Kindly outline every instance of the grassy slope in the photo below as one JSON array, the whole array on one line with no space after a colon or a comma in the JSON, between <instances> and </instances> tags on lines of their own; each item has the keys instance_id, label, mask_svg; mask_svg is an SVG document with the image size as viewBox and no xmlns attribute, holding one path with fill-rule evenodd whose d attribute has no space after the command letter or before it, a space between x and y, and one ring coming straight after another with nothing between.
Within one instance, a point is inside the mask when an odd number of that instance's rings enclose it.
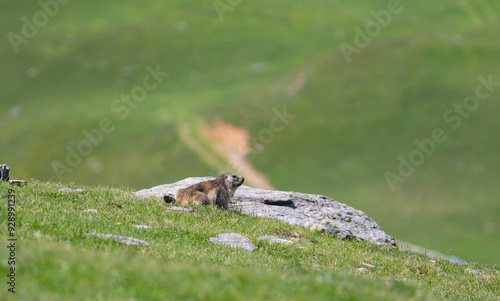
<instances>
[{"instance_id":1,"label":"grassy slope","mask_svg":"<svg viewBox=\"0 0 500 301\"><path fill-rule=\"evenodd\" d=\"M416 39L396 39L375 45L358 56L344 73L331 72L342 68L345 64L344 57L337 55L304 69L309 75L309 81L299 95L287 98L282 91L287 83L276 83L277 89L243 97L224 110L224 118L237 122L243 116L252 116L244 119L256 139L261 129L268 128L273 112L261 113L263 107L283 109L296 116L284 131L275 134L273 139L253 162L259 169L265 171L276 186L282 189L305 191L330 195L357 208L361 208L397 237L410 237L416 243L442 250L454 249L460 256L498 262L497 253L500 247L497 197L500 193L497 172L500 167L500 162L494 151L500 149L500 143L490 131L500 128L500 121L494 117L500 108L500 90L494 93L455 130L452 123L443 121L443 113L473 93L479 82L476 77L492 74L500 82L500 62L494 59L493 51L483 55L484 48L477 45L477 40L492 40L497 31L479 29L465 36L466 43L457 46L451 38L433 36ZM443 129L448 138L443 144L436 143L435 150L404 182L396 184L396 191L392 193L384 177L386 171L397 173L400 155L408 159L409 154L417 148L413 140L429 139L435 128ZM375 57L378 70L375 74L362 74L373 61ZM475 62L453 65L453 61L469 62L475 57ZM448 81L458 74L465 74L462 78ZM450 65L444 70L437 61ZM428 235L439 237L439 241L432 241ZM436 45L445 55L435 52ZM491 223L496 230L486 228Z\"/></svg>"},{"instance_id":2,"label":"grassy slope","mask_svg":"<svg viewBox=\"0 0 500 301\"><path fill-rule=\"evenodd\" d=\"M27 187L10 186L0 182L0 198L6 201L9 188L14 188L16 199L16 248L17 292L15 296L1 292L10 300L24 299L51 300L120 300L134 298L138 300L192 299L215 300L255 299L294 300L429 300L440 298L480 300L494 299L499 294L500 272L496 267L478 264L459 266L443 260L432 262L425 256L359 242L342 241L296 226L292 226L276 221L230 213L207 207L192 207L190 214L166 211L162 201L158 199L139 199L128 191L103 187L72 186L85 189L83 193L72 194L57 192L64 185L32 180ZM262 235L276 235L294 240L305 249L256 242L258 249L251 252L208 243L209 237L226 232L238 232L253 240ZM109 233L142 239L150 244L151 248L128 247L115 242L85 237L85 233ZM0 273L7 276L7 249L3 247L0 252ZM5 209L0 216L0 235L7 237L7 217ZM355 271L364 262L380 267L362 273ZM479 276L467 272L476 269L482 269L486 274ZM133 225L150 225L152 229L136 229ZM110 201L122 204L121 209L106 203ZM83 211L87 209L96 209L97 213Z\"/></svg>"},{"instance_id":3,"label":"grassy slope","mask_svg":"<svg viewBox=\"0 0 500 301\"><path fill-rule=\"evenodd\" d=\"M384 9L388 1L368 1L361 3L310 1L303 3L284 1L242 3L220 21L210 2L188 1L154 1L145 5L134 2L104 5L95 1L69 3L26 45L21 45L19 54L14 53L6 38L0 40L1 129L0 136L1 161L11 165L17 178L24 175L53 180L55 175L50 166L54 159L64 163L66 143L74 146L84 137L80 131L94 129L103 117L111 118L117 127L91 154L89 159L64 176L64 180L141 188L172 181L188 176L214 174L177 137L178 123L193 122L198 117L213 119L219 116L249 128L253 137L269 124L273 108L281 109L285 104L296 117L292 125L277 135L253 163L269 175L276 188L325 194L365 211L388 232L402 239L443 251L453 248L452 254L498 264L498 202L494 199L498 194L498 140L492 137L498 129L498 91L455 132L440 117L446 109L474 91L477 76L492 74L498 79L498 40L496 34L498 3L491 1L458 4L450 0L431 4L402 2L404 10L348 65L339 51L340 42L353 43L355 25L361 27L370 11ZM389 191L383 177L383 172L397 170L397 155L408 155L414 148L413 140L427 138L435 127L448 128L449 138L394 194ZM146 67L158 64L171 75L122 121L109 107L112 101L142 82ZM20 31L22 16L32 17L41 8L16 1L2 1L0 36ZM308 86L298 95L289 99L282 92L300 70L309 75ZM9 110L18 104L23 112L16 120L7 118ZM34 66L38 71L38 77L28 79L26 71ZM253 72L256 62L264 64L263 72Z\"/></svg>"}]
</instances>

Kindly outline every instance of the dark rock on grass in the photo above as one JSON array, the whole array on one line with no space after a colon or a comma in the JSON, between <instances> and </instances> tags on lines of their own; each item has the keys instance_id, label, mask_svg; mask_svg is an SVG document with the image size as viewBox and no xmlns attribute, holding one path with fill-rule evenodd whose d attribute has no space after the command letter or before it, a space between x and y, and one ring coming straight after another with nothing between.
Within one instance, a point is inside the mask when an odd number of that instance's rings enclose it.
<instances>
[{"instance_id":1,"label":"dark rock on grass","mask_svg":"<svg viewBox=\"0 0 500 301\"><path fill-rule=\"evenodd\" d=\"M395 238L382 231L376 222L364 213L351 207L325 196L292 192L258 189L243 185L235 191L234 201L230 206L230 210L239 211L245 214L268 218L278 219L293 225L301 225L310 229L324 232L343 239L355 239L364 240L381 245L387 245L396 246ZM178 190L198 182L215 179L211 177L202 177L200 178L189 178L170 184L161 185L148 189L141 190L136 192L137 196L162 198L166 195L173 197Z\"/></svg>"}]
</instances>

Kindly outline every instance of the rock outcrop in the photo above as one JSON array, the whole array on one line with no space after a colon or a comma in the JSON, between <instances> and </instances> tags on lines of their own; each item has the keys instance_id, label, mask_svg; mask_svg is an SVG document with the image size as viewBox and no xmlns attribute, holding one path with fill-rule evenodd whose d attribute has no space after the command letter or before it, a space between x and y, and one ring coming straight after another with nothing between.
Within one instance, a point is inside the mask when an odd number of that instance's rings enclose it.
<instances>
[{"instance_id":1,"label":"rock outcrop","mask_svg":"<svg viewBox=\"0 0 500 301\"><path fill-rule=\"evenodd\" d=\"M239 211L245 214L268 218L278 219L290 224L303 226L315 230L319 230L333 235L342 239L357 239L364 240L381 245L389 245L396 246L395 238L382 231L375 221L362 212L325 196L292 192L258 189L243 185L236 191L233 203L229 205L229 210ZM182 180L175 183L162 185L135 192L140 197L156 197L161 198L165 195L174 196L177 190L199 182L215 179L211 177L195 177Z\"/></svg>"}]
</instances>

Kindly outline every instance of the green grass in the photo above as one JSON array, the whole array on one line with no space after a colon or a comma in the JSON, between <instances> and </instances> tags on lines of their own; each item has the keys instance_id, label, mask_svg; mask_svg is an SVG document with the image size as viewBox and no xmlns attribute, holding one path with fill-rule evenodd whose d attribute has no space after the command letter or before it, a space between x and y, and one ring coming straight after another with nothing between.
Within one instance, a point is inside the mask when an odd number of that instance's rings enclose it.
<instances>
[{"instance_id":1,"label":"green grass","mask_svg":"<svg viewBox=\"0 0 500 301\"><path fill-rule=\"evenodd\" d=\"M249 128L255 138L263 128L268 128L273 113L261 107L283 109L296 116L283 131L275 134L273 139L253 161L257 168L265 171L275 185L281 189L326 194L362 210L372 216L382 227L402 240L409 237L412 242L444 251L452 249L454 254L466 258L498 263L497 251L500 247L498 237L498 203L495 198L500 192L496 172L500 167L500 162L494 150L500 149L500 144L487 129L500 127L500 123L494 116L500 108L500 90L496 91L466 118L462 119L462 125L454 130L455 123L446 122L441 115L474 92L479 82L476 77L494 74L500 83L500 62L491 56L480 54L484 49L476 44L475 38L493 39L494 31L481 29L464 38L471 42L461 46L437 37L401 39L375 45L358 56L344 73L331 72L345 65L344 56L339 54L304 69L309 74L309 81L299 95L289 98L281 92L292 80L276 83L271 91L266 90L240 98L229 107L221 108L224 118ZM435 128L442 128L448 140L443 143L436 143L435 150L404 182L396 184L396 191L392 193L384 177L386 171L398 174L399 156L407 158L413 150L418 149L413 140L429 139ZM435 63L436 43L446 55L438 58L468 62L468 57L477 57L474 63L442 67ZM376 57L380 70L367 74L364 70ZM466 74L457 88L448 81L459 73ZM247 125L240 121L241 116L249 116ZM412 62L407 58L421 58ZM423 67L427 74L420 73Z\"/></svg>"},{"instance_id":2,"label":"green grass","mask_svg":"<svg viewBox=\"0 0 500 301\"><path fill-rule=\"evenodd\" d=\"M225 212L213 207L190 207L190 214L167 211L161 199L140 199L128 190L99 186L95 187L72 184L71 188L84 188L82 193L57 192L64 185L31 179L26 187L19 187L0 183L0 195L6 208L8 189L13 187L16 198L16 294L7 293L7 284L1 285L8 300L87 300L91 299L110 300L136 299L143 300L187 299L192 300L265 300L321 300L431 300L435 299L494 300L500 292L500 272L496 266L473 263L466 265L456 265L440 259L433 262L425 255L363 242L342 241L327 235L277 221L248 216L233 212ZM213 244L208 241L209 237L228 232L238 232L253 240L258 248L251 252ZM150 247L126 246L118 243L84 235L93 232L138 238L149 243ZM260 235L273 235L294 240L304 249L255 241ZM0 253L0 273L8 275L8 249L2 246ZM0 216L0 234L7 238L7 209ZM355 270L367 263L380 267L363 272ZM485 275L468 274L468 270L485 270ZM149 225L151 229L137 229L133 225ZM107 204L109 202L119 203L123 208ZM97 213L83 211L87 209L96 209Z\"/></svg>"},{"instance_id":3,"label":"green grass","mask_svg":"<svg viewBox=\"0 0 500 301\"><path fill-rule=\"evenodd\" d=\"M220 20L211 1L151 1L146 5L130 1L103 4L97 1L69 2L15 54L6 36L11 32L21 34L23 16L31 19L40 9L39 5L7 0L0 3L0 91L0 146L1 162L11 165L13 177L59 180L51 166L54 161L65 162L67 144L75 148L85 137L81 131L95 129L102 118L110 118L116 127L81 163L63 176L62 181L142 189L192 176L217 175L215 170L184 145L178 134L180 126L186 123L194 125L201 119L209 123L221 118L248 129L252 137L257 137L261 129L269 127L273 109L285 108L297 117L256 156L252 163L267 175L277 189L324 194L364 211L376 220L384 230L400 239L458 256L464 259L499 264L499 177L498 140L500 92L496 91L455 131L443 120L442 113L474 92L479 76L500 78L498 27L500 3L492 0L478 1L443 0L436 3L401 1L402 11L348 63L339 48L342 42L353 44L357 27L362 28L370 14L387 8L387 0L347 2L343 1L244 1ZM415 147L413 140L428 138L435 127L444 128L449 138L393 193L385 182L384 172L397 170L399 155L408 156ZM142 83L147 66L157 66L171 74L122 120L110 107L113 101ZM287 97L283 90L293 82L299 72L304 72L309 78L303 90L293 97ZM10 118L13 107L20 109L20 116ZM28 72L36 68L37 76L30 79Z\"/></svg>"}]
</instances>

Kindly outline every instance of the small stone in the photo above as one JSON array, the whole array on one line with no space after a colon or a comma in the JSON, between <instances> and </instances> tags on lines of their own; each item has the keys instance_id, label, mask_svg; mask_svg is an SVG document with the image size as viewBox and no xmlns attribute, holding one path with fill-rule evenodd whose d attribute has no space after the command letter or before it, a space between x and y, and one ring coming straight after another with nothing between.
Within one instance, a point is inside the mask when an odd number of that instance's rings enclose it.
<instances>
[{"instance_id":1,"label":"small stone","mask_svg":"<svg viewBox=\"0 0 500 301\"><path fill-rule=\"evenodd\" d=\"M477 269L479 270L468 270L468 273L473 274L475 274L482 275L486 272L482 270Z\"/></svg>"},{"instance_id":2,"label":"small stone","mask_svg":"<svg viewBox=\"0 0 500 301\"><path fill-rule=\"evenodd\" d=\"M27 182L23 180L9 180L10 185L11 184L14 184L18 186L26 186L27 184Z\"/></svg>"},{"instance_id":3,"label":"small stone","mask_svg":"<svg viewBox=\"0 0 500 301\"><path fill-rule=\"evenodd\" d=\"M126 245L142 245L147 247L151 247L150 246L147 242L134 238L127 237L109 234L89 233L91 234L85 234L85 236L89 237L93 236L107 240L112 239L118 242L122 243Z\"/></svg>"},{"instance_id":4,"label":"small stone","mask_svg":"<svg viewBox=\"0 0 500 301\"><path fill-rule=\"evenodd\" d=\"M190 212L189 209L182 207L175 206L171 206L166 209L168 211L176 211L184 213L188 213Z\"/></svg>"},{"instance_id":5,"label":"small stone","mask_svg":"<svg viewBox=\"0 0 500 301\"><path fill-rule=\"evenodd\" d=\"M147 229L152 228L152 227L145 225L134 225L134 227L141 229Z\"/></svg>"},{"instance_id":6,"label":"small stone","mask_svg":"<svg viewBox=\"0 0 500 301\"><path fill-rule=\"evenodd\" d=\"M84 191L83 189L73 189L67 188L63 188L58 190L60 191L59 192L75 193L80 193Z\"/></svg>"},{"instance_id":7,"label":"small stone","mask_svg":"<svg viewBox=\"0 0 500 301\"><path fill-rule=\"evenodd\" d=\"M275 243L278 243L292 245L296 247L301 248L303 249L304 248L294 243L293 241L272 236L265 235L258 238L256 239L259 240L269 240Z\"/></svg>"},{"instance_id":8,"label":"small stone","mask_svg":"<svg viewBox=\"0 0 500 301\"><path fill-rule=\"evenodd\" d=\"M87 209L82 212L87 212L98 213L97 209Z\"/></svg>"},{"instance_id":9,"label":"small stone","mask_svg":"<svg viewBox=\"0 0 500 301\"><path fill-rule=\"evenodd\" d=\"M376 268L383 269L383 267L380 267L376 266L366 263L362 263L362 265L366 267L371 269Z\"/></svg>"},{"instance_id":10,"label":"small stone","mask_svg":"<svg viewBox=\"0 0 500 301\"><path fill-rule=\"evenodd\" d=\"M234 248L242 248L248 251L252 251L256 248L252 241L244 236L238 233L224 233L210 238L209 241L216 244L228 245Z\"/></svg>"},{"instance_id":11,"label":"small stone","mask_svg":"<svg viewBox=\"0 0 500 301\"><path fill-rule=\"evenodd\" d=\"M361 267L355 269L360 272L364 272L368 271L368 269Z\"/></svg>"}]
</instances>

